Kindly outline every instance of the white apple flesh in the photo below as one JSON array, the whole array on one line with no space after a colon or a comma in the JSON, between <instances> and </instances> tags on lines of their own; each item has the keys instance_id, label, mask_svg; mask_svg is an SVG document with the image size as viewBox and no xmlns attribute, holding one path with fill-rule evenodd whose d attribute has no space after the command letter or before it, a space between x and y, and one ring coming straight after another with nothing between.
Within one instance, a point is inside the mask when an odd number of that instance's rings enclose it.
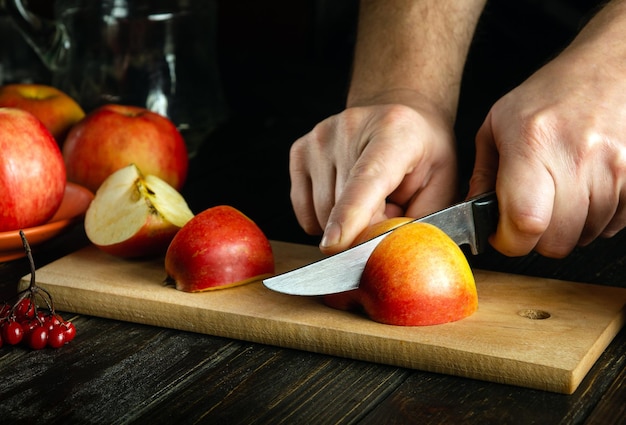
<instances>
[{"instance_id":1,"label":"white apple flesh","mask_svg":"<svg viewBox=\"0 0 626 425\"><path fill-rule=\"evenodd\" d=\"M103 251L116 256L128 258L137 257L150 257L164 254L174 235L194 216L182 195L166 182L154 175L143 175L136 165L132 164L111 174L99 188L85 215L85 229L88 239Z\"/></svg>"}]
</instances>

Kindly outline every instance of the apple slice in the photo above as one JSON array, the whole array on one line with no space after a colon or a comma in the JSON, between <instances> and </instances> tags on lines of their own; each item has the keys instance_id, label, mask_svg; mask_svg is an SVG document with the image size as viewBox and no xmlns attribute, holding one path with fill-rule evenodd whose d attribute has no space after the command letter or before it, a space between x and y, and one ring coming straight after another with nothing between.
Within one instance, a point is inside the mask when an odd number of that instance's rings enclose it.
<instances>
[{"instance_id":1,"label":"apple slice","mask_svg":"<svg viewBox=\"0 0 626 425\"><path fill-rule=\"evenodd\" d=\"M88 239L103 251L116 256L128 258L157 256L165 253L169 244L177 232L194 216L181 194L166 182L154 175L143 175L136 165L132 164L113 173L106 179L98 190L86 213L85 220L85 229Z\"/></svg>"},{"instance_id":2,"label":"apple slice","mask_svg":"<svg viewBox=\"0 0 626 425\"><path fill-rule=\"evenodd\" d=\"M175 284L176 289L187 292L196 292L242 285L270 275L274 272L274 258L270 242L255 222L235 208L227 205L220 205L208 209L200 213L187 223L175 237L168 248L165 258L165 270L168 276L167 281Z\"/></svg>"}]
</instances>

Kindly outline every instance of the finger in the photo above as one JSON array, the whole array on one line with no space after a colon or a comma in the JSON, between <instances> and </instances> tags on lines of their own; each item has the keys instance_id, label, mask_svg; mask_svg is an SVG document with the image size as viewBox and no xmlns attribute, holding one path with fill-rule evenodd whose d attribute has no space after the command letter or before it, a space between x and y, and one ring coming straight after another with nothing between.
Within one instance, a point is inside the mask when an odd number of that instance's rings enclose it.
<instances>
[{"instance_id":1,"label":"finger","mask_svg":"<svg viewBox=\"0 0 626 425\"><path fill-rule=\"evenodd\" d=\"M386 217L404 216L413 217L421 217L451 205L454 201L458 200L457 183L457 167L456 154L452 148L448 150L446 146L453 146L453 142L449 144L441 143L434 148L442 150L437 152L426 151L421 161L422 165L418 166L411 172L404 176L400 184L387 198Z\"/></svg>"},{"instance_id":2,"label":"finger","mask_svg":"<svg viewBox=\"0 0 626 425\"><path fill-rule=\"evenodd\" d=\"M321 234L323 230L318 219L316 212L313 193L313 187L309 169L306 165L307 163L305 159L306 155L303 145L306 141L302 138L295 142L290 149L289 170L291 182L290 197L295 214L298 222L305 232L309 234Z\"/></svg>"},{"instance_id":3,"label":"finger","mask_svg":"<svg viewBox=\"0 0 626 425\"><path fill-rule=\"evenodd\" d=\"M619 199L619 195L602 187L600 190L591 190L590 204L586 222L580 237L578 244L584 246L589 244L609 228L609 224L616 215L618 211Z\"/></svg>"},{"instance_id":4,"label":"finger","mask_svg":"<svg viewBox=\"0 0 626 425\"><path fill-rule=\"evenodd\" d=\"M587 220L590 207L589 202L589 195L582 185L574 181L566 181L573 176L561 176L556 185L556 189L550 222L537 243L535 251L548 258L563 258L573 250L580 240L581 234Z\"/></svg>"},{"instance_id":5,"label":"finger","mask_svg":"<svg viewBox=\"0 0 626 425\"><path fill-rule=\"evenodd\" d=\"M351 170L345 184L338 194L336 203L330 214L320 246L324 253L333 253L346 249L358 234L373 220L380 220L384 218L385 206L385 199L401 182L405 175L415 169L422 155L421 149L414 143L391 142L391 140L379 140L378 143L369 143Z\"/></svg>"},{"instance_id":6,"label":"finger","mask_svg":"<svg viewBox=\"0 0 626 425\"><path fill-rule=\"evenodd\" d=\"M626 227L626 190L621 190L619 198L618 205L614 214L612 218L609 222L606 227L601 234L602 237L612 237L622 230Z\"/></svg>"},{"instance_id":7,"label":"finger","mask_svg":"<svg viewBox=\"0 0 626 425\"><path fill-rule=\"evenodd\" d=\"M416 192L410 201L404 215L411 217L422 217L447 207L459 200L458 192L450 188L457 188L456 167L456 160L451 159L445 164L432 170L432 174L424 185L422 190ZM449 172L443 168L451 168L454 170Z\"/></svg>"},{"instance_id":8,"label":"finger","mask_svg":"<svg viewBox=\"0 0 626 425\"><path fill-rule=\"evenodd\" d=\"M476 135L476 160L468 197L472 197L496 189L499 205L500 218L496 232L490 239L495 249L508 256L518 256L525 255L535 249L552 256L560 256L565 246L570 246L572 241L561 239L562 245L557 242L565 230L567 211L559 210L557 221L552 222L557 194L554 177L542 157L544 143L535 143L529 138L523 142L508 140L507 137L518 137L504 134L495 139L492 126L493 115L491 111ZM567 192L561 191L561 195Z\"/></svg>"},{"instance_id":9,"label":"finger","mask_svg":"<svg viewBox=\"0 0 626 425\"><path fill-rule=\"evenodd\" d=\"M531 158L513 150L506 145L504 150L500 152L500 160L497 173L496 188L500 213L500 217L497 230L491 241L494 248L508 256L518 256L525 255L533 250L550 224L553 213L556 191L553 178L544 164L535 157Z\"/></svg>"}]
</instances>

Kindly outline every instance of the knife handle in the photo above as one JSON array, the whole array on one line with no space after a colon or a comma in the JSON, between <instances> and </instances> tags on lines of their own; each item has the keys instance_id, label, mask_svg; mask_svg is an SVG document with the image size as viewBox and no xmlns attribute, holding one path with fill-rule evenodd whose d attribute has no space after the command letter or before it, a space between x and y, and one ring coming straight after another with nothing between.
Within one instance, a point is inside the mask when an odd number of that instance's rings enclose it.
<instances>
[{"instance_id":1,"label":"knife handle","mask_svg":"<svg viewBox=\"0 0 626 425\"><path fill-rule=\"evenodd\" d=\"M472 204L475 228L476 242L476 253L483 253L489 245L488 239L496 230L499 217L498 202L495 192L489 192L478 197Z\"/></svg>"}]
</instances>

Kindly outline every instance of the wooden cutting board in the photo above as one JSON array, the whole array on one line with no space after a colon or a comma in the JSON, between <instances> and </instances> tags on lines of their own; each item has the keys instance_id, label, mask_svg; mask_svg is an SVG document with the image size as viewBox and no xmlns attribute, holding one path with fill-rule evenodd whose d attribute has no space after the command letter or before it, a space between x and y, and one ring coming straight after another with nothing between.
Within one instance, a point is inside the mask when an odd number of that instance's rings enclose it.
<instances>
[{"instance_id":1,"label":"wooden cutting board","mask_svg":"<svg viewBox=\"0 0 626 425\"><path fill-rule=\"evenodd\" d=\"M162 284L165 276L162 260L146 261L128 261L111 257L90 246L37 270L36 282L50 291L59 310L220 336L405 367L569 394L573 393L590 368L626 321L626 289L475 270L480 310L468 318L454 323L424 327L399 327L379 324L357 314L334 310L322 304L318 298L290 296L270 291L259 282L229 289L193 294L182 292ZM321 258L316 247L272 241L278 272L284 272ZM21 279L20 288L26 287L30 279L30 274Z\"/></svg>"}]
</instances>

